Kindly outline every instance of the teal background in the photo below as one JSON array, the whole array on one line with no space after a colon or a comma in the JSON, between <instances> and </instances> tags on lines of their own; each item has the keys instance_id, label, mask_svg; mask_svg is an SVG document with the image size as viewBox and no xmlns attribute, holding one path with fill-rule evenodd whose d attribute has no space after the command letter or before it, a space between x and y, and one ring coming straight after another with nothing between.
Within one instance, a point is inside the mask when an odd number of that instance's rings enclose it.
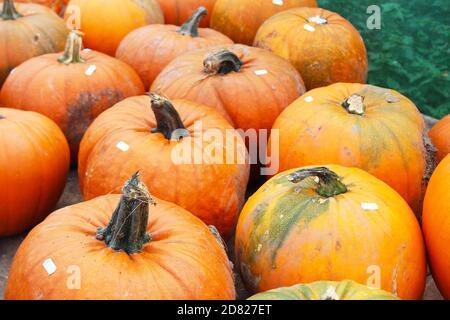
<instances>
[{"instance_id":1,"label":"teal background","mask_svg":"<svg viewBox=\"0 0 450 320\"><path fill-rule=\"evenodd\" d=\"M399 0L395 1L357 0L318 0L321 7L338 13L351 22L360 32L365 42L369 56L369 83L396 90L413 100L422 112L436 118L441 118L450 113L450 103L449 94L450 82L448 74L450 55L449 45L450 31L450 0ZM370 15L366 9L371 5L378 5L381 9L381 29L368 30L367 21Z\"/></svg>"}]
</instances>

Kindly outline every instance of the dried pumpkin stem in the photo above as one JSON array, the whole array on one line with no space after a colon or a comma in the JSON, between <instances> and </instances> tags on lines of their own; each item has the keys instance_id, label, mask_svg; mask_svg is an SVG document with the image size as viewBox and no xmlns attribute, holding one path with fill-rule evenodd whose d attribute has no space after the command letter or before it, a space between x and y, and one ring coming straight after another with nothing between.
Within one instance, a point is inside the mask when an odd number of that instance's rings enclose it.
<instances>
[{"instance_id":1,"label":"dried pumpkin stem","mask_svg":"<svg viewBox=\"0 0 450 320\"><path fill-rule=\"evenodd\" d=\"M147 229L149 210L149 204L156 205L144 183L140 179L139 173L135 173L132 177L125 185L122 190L122 196L117 207L114 212L110 221L107 227L98 229L96 238L105 242L112 249L118 251L123 251L129 254L140 252L145 244L151 240L151 235L146 233Z\"/></svg>"},{"instance_id":2,"label":"dried pumpkin stem","mask_svg":"<svg viewBox=\"0 0 450 320\"><path fill-rule=\"evenodd\" d=\"M13 2L13 0L4 0L3 5L3 7L1 15L0 14L1 19L6 20L14 20L23 16L22 14L21 14L17 11Z\"/></svg>"},{"instance_id":3,"label":"dried pumpkin stem","mask_svg":"<svg viewBox=\"0 0 450 320\"><path fill-rule=\"evenodd\" d=\"M230 51L226 49L221 50L213 53L206 57L204 61L204 72L210 75L219 74L224 75L234 71L235 72L239 72L243 64L243 63L237 55Z\"/></svg>"},{"instance_id":4,"label":"dried pumpkin stem","mask_svg":"<svg viewBox=\"0 0 450 320\"><path fill-rule=\"evenodd\" d=\"M77 30L72 30L67 37L66 44L64 52L62 56L58 58L58 62L68 65L74 63L84 63L85 61L81 56L81 51L83 47L82 36L83 38L83 33Z\"/></svg>"},{"instance_id":5,"label":"dried pumpkin stem","mask_svg":"<svg viewBox=\"0 0 450 320\"><path fill-rule=\"evenodd\" d=\"M178 141L185 137L189 137L191 135L184 125L178 113L170 101L166 98L156 93L149 93L151 100L151 106L155 116L157 124L156 128L152 129L151 133L159 133L163 134L166 139L171 140L176 140Z\"/></svg>"},{"instance_id":6,"label":"dried pumpkin stem","mask_svg":"<svg viewBox=\"0 0 450 320\"><path fill-rule=\"evenodd\" d=\"M200 36L198 30L201 19L206 16L208 12L206 8L202 6L197 9L191 16L177 31L179 33L186 36L196 37Z\"/></svg>"},{"instance_id":7,"label":"dried pumpkin stem","mask_svg":"<svg viewBox=\"0 0 450 320\"><path fill-rule=\"evenodd\" d=\"M302 169L297 171L287 176L288 180L294 183L298 183L310 177L318 177L316 192L320 195L327 198L336 196L340 194L346 193L348 190L346 186L342 183L340 177L334 172L324 167L319 167L315 168Z\"/></svg>"},{"instance_id":8,"label":"dried pumpkin stem","mask_svg":"<svg viewBox=\"0 0 450 320\"><path fill-rule=\"evenodd\" d=\"M353 94L342 103L342 107L343 107L350 113L358 115L363 115L365 114L365 110L366 108L364 104L364 97L358 94Z\"/></svg>"}]
</instances>

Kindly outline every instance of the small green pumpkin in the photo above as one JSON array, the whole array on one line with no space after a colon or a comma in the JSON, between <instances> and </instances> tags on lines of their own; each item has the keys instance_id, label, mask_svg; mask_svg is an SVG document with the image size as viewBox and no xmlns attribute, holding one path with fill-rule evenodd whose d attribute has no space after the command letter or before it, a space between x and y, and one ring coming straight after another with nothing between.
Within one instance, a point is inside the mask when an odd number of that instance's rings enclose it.
<instances>
[{"instance_id":1,"label":"small green pumpkin","mask_svg":"<svg viewBox=\"0 0 450 320\"><path fill-rule=\"evenodd\" d=\"M272 290L257 294L249 298L248 300L400 300L399 298L385 291L368 287L350 280L340 281L341 282L331 281L320 281L307 284L301 284Z\"/></svg>"}]
</instances>

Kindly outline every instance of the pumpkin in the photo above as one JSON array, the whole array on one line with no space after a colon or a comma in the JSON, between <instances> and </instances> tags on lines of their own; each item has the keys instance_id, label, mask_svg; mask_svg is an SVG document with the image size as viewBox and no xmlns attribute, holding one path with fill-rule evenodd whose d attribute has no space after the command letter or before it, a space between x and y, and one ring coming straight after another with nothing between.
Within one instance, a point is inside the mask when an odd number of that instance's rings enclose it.
<instances>
[{"instance_id":1,"label":"pumpkin","mask_svg":"<svg viewBox=\"0 0 450 320\"><path fill-rule=\"evenodd\" d=\"M216 0L158 0L159 3L164 14L165 22L168 24L176 25L180 25L186 21L189 17L198 7L202 6L206 8L211 13L214 6ZM200 23L200 27L209 27L210 23L210 14L207 14L204 19Z\"/></svg>"},{"instance_id":2,"label":"pumpkin","mask_svg":"<svg viewBox=\"0 0 450 320\"><path fill-rule=\"evenodd\" d=\"M152 193L164 200L173 202L191 212L209 225L214 225L224 238L228 238L234 230L239 212L243 205L249 174L249 168L245 144L240 136L223 117L209 107L185 100L169 100L155 93L145 96L128 98L106 111L97 118L86 133L81 143L78 169L82 194L87 199L118 191L118 187L135 171L140 170L144 182L151 186Z\"/></svg>"},{"instance_id":3,"label":"pumpkin","mask_svg":"<svg viewBox=\"0 0 450 320\"><path fill-rule=\"evenodd\" d=\"M249 298L248 300L397 300L399 298L385 291L372 288L362 285L350 280L345 280L343 281L319 281L307 284L300 284L289 287L279 288L256 294Z\"/></svg>"},{"instance_id":4,"label":"pumpkin","mask_svg":"<svg viewBox=\"0 0 450 320\"><path fill-rule=\"evenodd\" d=\"M9 74L16 66L33 57L48 53L57 52L63 50L65 41L68 31L63 20L48 8L34 4L25 4L19 3L15 4L12 0L5 0L0 6L3 9L0 14L0 88Z\"/></svg>"},{"instance_id":5,"label":"pumpkin","mask_svg":"<svg viewBox=\"0 0 450 320\"><path fill-rule=\"evenodd\" d=\"M144 94L144 87L135 71L125 63L101 53L87 50L81 51L82 43L82 34L77 31L73 31L68 35L66 48L64 53L43 55L29 60L17 67L14 73L9 76L0 93L0 104L13 108L34 111L44 114L56 122L64 132L69 142L72 156L72 163L76 164L79 144L84 133L93 120L103 111L126 97Z\"/></svg>"},{"instance_id":6,"label":"pumpkin","mask_svg":"<svg viewBox=\"0 0 450 320\"><path fill-rule=\"evenodd\" d=\"M64 208L51 214L44 222L31 231L19 248L14 258L6 287L5 298L23 300L40 299L44 300L65 299L71 300L100 299L110 300L129 299L137 300L148 299L167 299L182 300L205 299L235 299L235 292L231 267L224 249L205 224L190 213L172 203L152 198L144 185L135 174L124 186L122 195L111 195L105 196ZM53 273L45 268L49 266L57 266Z\"/></svg>"},{"instance_id":7,"label":"pumpkin","mask_svg":"<svg viewBox=\"0 0 450 320\"><path fill-rule=\"evenodd\" d=\"M429 133L430 138L431 138L433 143L437 149L437 160L440 161L447 156L450 152L450 115L448 115L442 119L434 125L431 129Z\"/></svg>"},{"instance_id":8,"label":"pumpkin","mask_svg":"<svg viewBox=\"0 0 450 320\"><path fill-rule=\"evenodd\" d=\"M269 50L291 62L301 74L308 90L329 85L336 82L366 83L368 72L368 60L364 42L357 30L346 20L336 13L318 8L296 8L278 14L267 20L260 28L255 38L254 45Z\"/></svg>"},{"instance_id":9,"label":"pumpkin","mask_svg":"<svg viewBox=\"0 0 450 320\"><path fill-rule=\"evenodd\" d=\"M428 187L424 203L423 218L423 228L430 265L433 275L435 281L442 294L446 299L450 299L450 250L449 246L450 242L450 155L447 155L441 162L433 174Z\"/></svg>"},{"instance_id":10,"label":"pumpkin","mask_svg":"<svg viewBox=\"0 0 450 320\"><path fill-rule=\"evenodd\" d=\"M235 249L237 266L248 289L252 292L259 292L277 288L323 280L337 281L350 280L376 287L389 292L403 299L420 299L424 291L426 275L426 263L424 245L419 223L405 201L390 187L361 169L330 165L325 167L306 167L287 171L275 176L267 182L247 201L240 215L236 233Z\"/></svg>"},{"instance_id":11,"label":"pumpkin","mask_svg":"<svg viewBox=\"0 0 450 320\"><path fill-rule=\"evenodd\" d=\"M118 46L123 38L130 32L138 28L148 24L153 24L164 23L164 17L157 0L71 0L69 3L65 13L65 18L68 22L79 19L81 30L86 33L85 40L85 45L89 48L95 50L114 56Z\"/></svg>"},{"instance_id":12,"label":"pumpkin","mask_svg":"<svg viewBox=\"0 0 450 320\"><path fill-rule=\"evenodd\" d=\"M267 51L242 45L230 45L217 48L210 48L187 53L175 59L161 72L152 85L152 90L162 93L171 99L186 99L207 105L216 109L236 128L243 129L264 129L269 130L277 117L288 105L305 92L305 88L301 76L288 62Z\"/></svg>"},{"instance_id":13,"label":"pumpkin","mask_svg":"<svg viewBox=\"0 0 450 320\"><path fill-rule=\"evenodd\" d=\"M0 157L0 237L18 234L35 225L47 216L56 204L64 188L69 167L69 148L62 132L51 120L37 113L5 108L0 108L0 138L2 142L2 153Z\"/></svg>"},{"instance_id":14,"label":"pumpkin","mask_svg":"<svg viewBox=\"0 0 450 320\"><path fill-rule=\"evenodd\" d=\"M217 0L212 13L211 21L211 25L213 29L217 30L226 35L236 42L241 44L252 45L256 34L261 25L270 17L280 12L297 7L317 7L317 0L272 0L274 1L267 0L263 1L259 0Z\"/></svg>"},{"instance_id":15,"label":"pumpkin","mask_svg":"<svg viewBox=\"0 0 450 320\"><path fill-rule=\"evenodd\" d=\"M172 25L151 25L140 28L132 32L123 39L116 53L116 57L130 65L138 72L146 87L149 88L160 72L175 58L183 53L197 49L205 48L224 44L231 44L232 42L229 38L211 29L199 29L198 25L202 17L207 14L207 10L201 6L183 26L179 27Z\"/></svg>"},{"instance_id":16,"label":"pumpkin","mask_svg":"<svg viewBox=\"0 0 450 320\"><path fill-rule=\"evenodd\" d=\"M68 0L14 0L17 2L23 2L34 3L46 6L50 8L54 11L59 14L62 10L65 4L67 4Z\"/></svg>"},{"instance_id":17,"label":"pumpkin","mask_svg":"<svg viewBox=\"0 0 450 320\"><path fill-rule=\"evenodd\" d=\"M279 148L269 151L272 159L279 159L279 165L273 164L273 168L279 166L279 171L310 165L335 164L364 169L388 184L404 197L417 214L420 215L423 198L427 183L435 166L433 150L426 133L424 119L414 104L409 99L395 91L369 85L340 83L321 88L311 90L291 104L279 117L272 128L279 131Z\"/></svg>"}]
</instances>

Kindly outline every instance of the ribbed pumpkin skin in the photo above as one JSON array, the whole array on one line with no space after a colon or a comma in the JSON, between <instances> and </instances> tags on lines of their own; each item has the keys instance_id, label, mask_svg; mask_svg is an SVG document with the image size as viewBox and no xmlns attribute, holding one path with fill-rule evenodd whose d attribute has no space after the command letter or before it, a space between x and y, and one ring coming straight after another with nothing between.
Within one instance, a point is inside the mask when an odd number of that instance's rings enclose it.
<instances>
[{"instance_id":1,"label":"ribbed pumpkin skin","mask_svg":"<svg viewBox=\"0 0 450 320\"><path fill-rule=\"evenodd\" d=\"M228 36L237 43L252 45L256 34L261 25L270 17L278 13L292 8L301 7L317 7L317 0L284 0L282 5L275 4L274 1L268 0L263 1L259 0L217 0L212 13L211 24L212 28L219 31Z\"/></svg>"},{"instance_id":2,"label":"ribbed pumpkin skin","mask_svg":"<svg viewBox=\"0 0 450 320\"><path fill-rule=\"evenodd\" d=\"M362 284L367 284L372 274L371 266L379 266L380 288L396 295L403 299L421 299L425 287L426 265L424 245L420 227L413 213L404 200L386 184L360 169L331 165L327 167L338 175L350 191L332 198L324 198L315 193L313 181L296 184L288 181L287 175L299 169L290 170L279 174L267 182L248 200L241 213L237 227L235 249L238 267L249 290L255 293L276 288L325 280L337 281L352 280ZM362 203L375 203L379 210L371 211L362 209Z\"/></svg>"},{"instance_id":3,"label":"ribbed pumpkin skin","mask_svg":"<svg viewBox=\"0 0 450 320\"><path fill-rule=\"evenodd\" d=\"M433 126L429 133L429 135L438 151L437 156L438 161L440 161L446 157L450 152L450 115L448 115L442 119L437 123Z\"/></svg>"},{"instance_id":4,"label":"ribbed pumpkin skin","mask_svg":"<svg viewBox=\"0 0 450 320\"><path fill-rule=\"evenodd\" d=\"M83 63L74 63L67 65L58 62L58 58L62 54L48 54L30 60L17 67L14 73L9 76L0 93L0 104L12 108L38 112L45 115L55 121L63 131L69 143L72 156L72 163L76 164L79 144L84 133L95 118L102 112L127 97L144 94L144 87L137 74L130 66L118 60L101 53L93 51L82 51L81 56L87 61ZM91 75L86 74L87 69L93 65L97 68Z\"/></svg>"},{"instance_id":5,"label":"ribbed pumpkin skin","mask_svg":"<svg viewBox=\"0 0 450 320\"><path fill-rule=\"evenodd\" d=\"M132 32L125 37L121 43L116 53L116 57L133 67L139 74L147 89L149 88L155 79L170 62L177 57L189 51L222 45L226 45L234 43L229 38L211 29L205 28L199 29L199 37L193 37L176 32L179 27L172 25L150 25L138 29Z\"/></svg>"},{"instance_id":6,"label":"ribbed pumpkin skin","mask_svg":"<svg viewBox=\"0 0 450 320\"><path fill-rule=\"evenodd\" d=\"M435 281L442 294L446 299L450 299L450 250L449 246L450 240L450 154L441 161L429 183L424 203L423 220L423 228L430 265L433 275Z\"/></svg>"},{"instance_id":7,"label":"ribbed pumpkin skin","mask_svg":"<svg viewBox=\"0 0 450 320\"><path fill-rule=\"evenodd\" d=\"M371 288L352 281L347 280L338 282L332 281L322 281L306 284L295 285L291 287L280 288L271 290L257 294L249 298L248 300L398 300L397 297L384 291Z\"/></svg>"},{"instance_id":8,"label":"ribbed pumpkin skin","mask_svg":"<svg viewBox=\"0 0 450 320\"><path fill-rule=\"evenodd\" d=\"M57 126L49 119L37 113L4 108L0 108L0 139L2 143L2 151L0 158L0 237L14 235L24 231L38 223L48 215L56 204L64 188L69 167L70 156L68 146L63 134Z\"/></svg>"},{"instance_id":9,"label":"ribbed pumpkin skin","mask_svg":"<svg viewBox=\"0 0 450 320\"><path fill-rule=\"evenodd\" d=\"M300 75L288 62L267 51L242 45L222 46L234 53L244 62L239 72L232 72L225 75L207 75L204 71L203 61L208 54L214 52L216 48L205 49L187 53L175 59L161 72L152 85L152 91L160 92L172 99L184 99L197 102L215 108L236 128L245 129L270 129L277 116L292 102L305 92L304 84ZM254 73L260 70L265 70L269 73L261 76Z\"/></svg>"},{"instance_id":10,"label":"ribbed pumpkin skin","mask_svg":"<svg viewBox=\"0 0 450 320\"><path fill-rule=\"evenodd\" d=\"M38 4L46 6L50 8L57 13L60 13L64 5L64 4L68 2L68 0L15 0L15 2L35 3Z\"/></svg>"},{"instance_id":11,"label":"ribbed pumpkin skin","mask_svg":"<svg viewBox=\"0 0 450 320\"><path fill-rule=\"evenodd\" d=\"M34 57L48 53L58 52L64 49L65 42L68 31L63 20L56 15L53 11L43 6L29 3L23 4L14 2L17 11L24 16L13 20L2 20L0 17L0 88L10 72L21 63ZM3 6L3 2L0 2L0 12Z\"/></svg>"},{"instance_id":12,"label":"ribbed pumpkin skin","mask_svg":"<svg viewBox=\"0 0 450 320\"><path fill-rule=\"evenodd\" d=\"M143 247L143 251L130 256L124 252L113 251L102 241L96 240L97 228L106 226L120 199L119 195L109 195L61 209L53 213L42 223L31 231L19 248L14 258L5 292L5 298L11 300L27 300L31 299L48 300L60 299L74 300L99 299L103 300L182 299L234 299L235 295L232 272L228 259L222 247L203 223L188 212L173 204L156 199L156 207L151 206L149 212L148 233L152 234L152 240ZM67 286L70 266L79 266L81 280L80 289L71 289ZM58 269L50 277L41 264L50 257Z\"/></svg>"},{"instance_id":13,"label":"ribbed pumpkin skin","mask_svg":"<svg viewBox=\"0 0 450 320\"><path fill-rule=\"evenodd\" d=\"M160 24L164 23L164 17L157 0L71 0L68 6L78 6L81 14L81 31L85 33L84 41L85 47L105 53L113 57L121 40L130 32L138 28L148 24ZM70 10L67 10L65 16L67 20L70 16Z\"/></svg>"},{"instance_id":14,"label":"ribbed pumpkin skin","mask_svg":"<svg viewBox=\"0 0 450 320\"><path fill-rule=\"evenodd\" d=\"M433 167L431 163L432 156L428 154L423 140L425 125L422 115L410 100L395 91L367 85L338 83L330 86L309 91L293 103L282 113L273 126L273 130L279 130L279 150L273 150L272 159L279 158L279 171L310 165L336 164L363 169L385 182L397 191L409 204L419 216L427 180ZM349 113L341 104L354 93L365 96L366 111L364 116Z\"/></svg>"},{"instance_id":15,"label":"ribbed pumpkin skin","mask_svg":"<svg viewBox=\"0 0 450 320\"><path fill-rule=\"evenodd\" d=\"M192 164L177 164L173 162L172 154L174 149L192 145L194 138L214 127L225 137L225 131L230 129L235 142L233 149L223 143L223 155L233 152L240 153L246 158L246 149L243 140L219 114L210 108L196 103L180 100L171 100L191 135L178 142L174 140L169 141L160 133L149 133L157 124L150 105L150 97L141 96L126 99L99 116L88 130L83 138L80 148L78 169L82 194L87 199L110 193L118 192L122 184L135 172L139 170L143 180L149 187L152 194L167 201L174 202L197 216L209 225L214 225L224 238L228 238L236 224L239 213L243 205L249 174L249 167L247 163L217 164L195 163L192 157ZM202 154L211 146L211 142L203 141L203 148L198 144L194 147L191 155ZM118 142L124 142L130 147L126 153L117 148ZM202 121L202 132L193 126L198 121Z\"/></svg>"},{"instance_id":16,"label":"ribbed pumpkin skin","mask_svg":"<svg viewBox=\"0 0 450 320\"><path fill-rule=\"evenodd\" d=\"M356 29L346 20L337 14L320 8L297 8L280 13L266 21L259 30L255 38L254 45L268 50L288 60L295 66L302 76L308 90L329 85L336 82L366 83L368 71L368 60L364 42ZM307 21L314 17L324 17L327 21L326 25Z\"/></svg>"},{"instance_id":17,"label":"ribbed pumpkin skin","mask_svg":"<svg viewBox=\"0 0 450 320\"><path fill-rule=\"evenodd\" d=\"M207 16L201 21L200 26L203 27L209 27L210 23L211 14L216 0L158 0L162 10L164 12L165 24L180 25L186 21L193 12L201 6L205 7L209 12Z\"/></svg>"}]
</instances>

